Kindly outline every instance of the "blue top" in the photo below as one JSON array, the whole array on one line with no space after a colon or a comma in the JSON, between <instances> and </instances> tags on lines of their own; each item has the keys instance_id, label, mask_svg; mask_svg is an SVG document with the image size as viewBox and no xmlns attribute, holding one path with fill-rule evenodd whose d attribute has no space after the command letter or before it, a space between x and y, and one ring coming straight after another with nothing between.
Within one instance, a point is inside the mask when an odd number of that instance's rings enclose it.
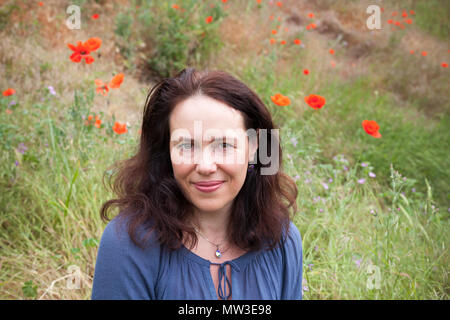
<instances>
[{"instance_id":1,"label":"blue top","mask_svg":"<svg viewBox=\"0 0 450 320\"><path fill-rule=\"evenodd\" d=\"M125 227L118 228L116 233L117 217L107 224L100 242L95 269L91 299L110 300L134 299L145 300L160 300L164 299L175 300L218 300L210 270L211 262L197 255L182 245L180 249L172 251L158 243L153 233L148 240L154 244L142 250L132 242ZM300 232L294 224L290 221L289 234L284 245L271 250L250 251L235 259L223 262L219 268L219 296L226 299L231 293L226 291L228 281L225 266L231 265L231 281L232 299L241 300L251 299L256 300L302 300L302 241Z\"/></svg>"}]
</instances>

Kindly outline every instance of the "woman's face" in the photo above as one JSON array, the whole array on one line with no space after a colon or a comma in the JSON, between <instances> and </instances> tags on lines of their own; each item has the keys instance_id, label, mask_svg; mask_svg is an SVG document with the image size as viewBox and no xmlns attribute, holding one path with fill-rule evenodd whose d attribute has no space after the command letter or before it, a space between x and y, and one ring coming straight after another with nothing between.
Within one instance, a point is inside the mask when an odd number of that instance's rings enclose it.
<instances>
[{"instance_id":1,"label":"woman's face","mask_svg":"<svg viewBox=\"0 0 450 320\"><path fill-rule=\"evenodd\" d=\"M243 117L239 111L219 101L203 95L196 95L189 98L176 105L170 116L169 122L171 139L170 150L172 165L174 176L185 197L193 204L196 209L202 212L217 212L230 209L234 199L240 190L246 178L249 158L252 160L257 147L257 141L248 139ZM200 184L213 181L219 183L212 186L205 186Z\"/></svg>"}]
</instances>

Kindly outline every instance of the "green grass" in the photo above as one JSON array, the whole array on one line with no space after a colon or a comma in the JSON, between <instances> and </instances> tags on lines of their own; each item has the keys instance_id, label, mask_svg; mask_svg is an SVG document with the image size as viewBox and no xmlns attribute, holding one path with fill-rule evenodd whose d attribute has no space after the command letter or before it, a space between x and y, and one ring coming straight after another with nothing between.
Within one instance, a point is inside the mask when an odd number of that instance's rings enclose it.
<instances>
[{"instance_id":1,"label":"green grass","mask_svg":"<svg viewBox=\"0 0 450 320\"><path fill-rule=\"evenodd\" d=\"M258 93L269 108L280 130L284 154L283 169L296 180L299 190L297 201L299 211L293 220L302 234L304 267L304 299L449 299L448 258L449 235L448 190L449 172L447 168L449 127L448 112L436 120L425 117L419 109L408 103L399 106L394 96L382 90L375 92L371 83L363 78L345 81L330 73L326 78L318 72L312 72L307 78L299 75L306 54L271 47L266 54L256 54L245 60L234 56L235 65L227 70L236 75ZM73 92L73 103L66 105L41 87L12 97L0 97L0 241L0 299L90 299L98 243L105 226L98 215L101 204L114 196L101 183L103 174L113 162L131 157L138 143L136 132L140 124L128 128L130 132L119 136L112 131L114 120L101 113L102 127L86 126L84 122L94 105L94 90L87 86ZM303 97L311 93L323 95L328 101L322 109L314 110L305 105ZM361 123L366 118L379 122L382 139L374 139L363 131ZM81 283L78 291L66 288L72 266L79 267ZM292 105L280 108L274 105L269 98L277 92L291 97ZM288 69L280 68L280 60L296 57ZM37 67L44 72L53 66L39 60ZM8 74L21 71L10 65ZM0 79L1 86L7 86L7 80ZM21 142L28 148L20 153ZM13 98L18 104L8 106Z\"/></svg>"}]
</instances>

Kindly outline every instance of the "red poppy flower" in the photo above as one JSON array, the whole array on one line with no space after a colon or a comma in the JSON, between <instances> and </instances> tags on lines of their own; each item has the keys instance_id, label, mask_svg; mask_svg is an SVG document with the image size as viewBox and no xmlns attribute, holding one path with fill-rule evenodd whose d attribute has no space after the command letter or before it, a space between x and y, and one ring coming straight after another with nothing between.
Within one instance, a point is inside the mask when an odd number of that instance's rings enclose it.
<instances>
[{"instance_id":1,"label":"red poppy flower","mask_svg":"<svg viewBox=\"0 0 450 320\"><path fill-rule=\"evenodd\" d=\"M271 34L276 34L277 32L276 28L275 30L274 28L271 32L273 33Z\"/></svg>"},{"instance_id":2,"label":"red poppy flower","mask_svg":"<svg viewBox=\"0 0 450 320\"><path fill-rule=\"evenodd\" d=\"M124 74L122 73L118 73L120 74L115 75L111 81L110 80L109 87L112 88L119 88L122 83L124 78Z\"/></svg>"},{"instance_id":3,"label":"red poppy flower","mask_svg":"<svg viewBox=\"0 0 450 320\"><path fill-rule=\"evenodd\" d=\"M286 43L286 41L285 40L281 40L280 44L281 43L283 45L287 44Z\"/></svg>"},{"instance_id":4,"label":"red poppy flower","mask_svg":"<svg viewBox=\"0 0 450 320\"><path fill-rule=\"evenodd\" d=\"M309 70L308 69L304 69L303 72L306 76L307 75L309 74Z\"/></svg>"},{"instance_id":5,"label":"red poppy flower","mask_svg":"<svg viewBox=\"0 0 450 320\"><path fill-rule=\"evenodd\" d=\"M99 18L99 14L94 14L90 17L94 20L95 20Z\"/></svg>"},{"instance_id":6,"label":"red poppy flower","mask_svg":"<svg viewBox=\"0 0 450 320\"><path fill-rule=\"evenodd\" d=\"M323 107L325 105L326 101L324 97L320 96L321 95L310 94L310 95L304 98L306 103L311 107L314 109L319 109Z\"/></svg>"},{"instance_id":7,"label":"red poppy flower","mask_svg":"<svg viewBox=\"0 0 450 320\"><path fill-rule=\"evenodd\" d=\"M312 29L315 29L316 28L316 24L312 23L311 26Z\"/></svg>"},{"instance_id":8,"label":"red poppy flower","mask_svg":"<svg viewBox=\"0 0 450 320\"><path fill-rule=\"evenodd\" d=\"M270 42L272 44L276 43L276 41L273 37L272 39L271 37Z\"/></svg>"},{"instance_id":9,"label":"red poppy flower","mask_svg":"<svg viewBox=\"0 0 450 320\"><path fill-rule=\"evenodd\" d=\"M391 19L387 20L388 25L389 24L392 24L394 22L392 21L394 20Z\"/></svg>"},{"instance_id":10,"label":"red poppy flower","mask_svg":"<svg viewBox=\"0 0 450 320\"><path fill-rule=\"evenodd\" d=\"M279 1L275 4L280 7L282 6L282 3Z\"/></svg>"},{"instance_id":11,"label":"red poppy flower","mask_svg":"<svg viewBox=\"0 0 450 320\"><path fill-rule=\"evenodd\" d=\"M407 17L408 15L405 10L404 12L403 10L402 17Z\"/></svg>"},{"instance_id":12,"label":"red poppy flower","mask_svg":"<svg viewBox=\"0 0 450 320\"><path fill-rule=\"evenodd\" d=\"M314 13L309 13L308 16L310 18L314 18Z\"/></svg>"},{"instance_id":13,"label":"red poppy flower","mask_svg":"<svg viewBox=\"0 0 450 320\"><path fill-rule=\"evenodd\" d=\"M300 45L301 44L301 40L299 39L295 39L294 42L296 45Z\"/></svg>"},{"instance_id":14,"label":"red poppy flower","mask_svg":"<svg viewBox=\"0 0 450 320\"><path fill-rule=\"evenodd\" d=\"M413 15L415 15L415 11L414 10L410 10L410 14Z\"/></svg>"},{"instance_id":15,"label":"red poppy flower","mask_svg":"<svg viewBox=\"0 0 450 320\"><path fill-rule=\"evenodd\" d=\"M206 23L209 23L207 24L211 23L213 21L213 17L212 16L209 16L205 19Z\"/></svg>"},{"instance_id":16,"label":"red poppy flower","mask_svg":"<svg viewBox=\"0 0 450 320\"><path fill-rule=\"evenodd\" d=\"M334 49L330 49L329 52L330 54L334 55L335 52Z\"/></svg>"},{"instance_id":17,"label":"red poppy flower","mask_svg":"<svg viewBox=\"0 0 450 320\"><path fill-rule=\"evenodd\" d=\"M448 64L444 62L440 65L443 66L441 67L448 68Z\"/></svg>"},{"instance_id":18,"label":"red poppy flower","mask_svg":"<svg viewBox=\"0 0 450 320\"><path fill-rule=\"evenodd\" d=\"M414 54L415 51L414 50L410 50L410 54Z\"/></svg>"},{"instance_id":19,"label":"red poppy flower","mask_svg":"<svg viewBox=\"0 0 450 320\"><path fill-rule=\"evenodd\" d=\"M281 106L286 106L290 105L290 100L288 97L278 93L273 96L271 96L271 99L276 105Z\"/></svg>"},{"instance_id":20,"label":"red poppy flower","mask_svg":"<svg viewBox=\"0 0 450 320\"><path fill-rule=\"evenodd\" d=\"M393 12L392 12L391 16L394 16L392 17L397 16L398 13L395 11Z\"/></svg>"},{"instance_id":21,"label":"red poppy flower","mask_svg":"<svg viewBox=\"0 0 450 320\"><path fill-rule=\"evenodd\" d=\"M223 3L226 3L228 1L226 0L222 0Z\"/></svg>"},{"instance_id":22,"label":"red poppy flower","mask_svg":"<svg viewBox=\"0 0 450 320\"><path fill-rule=\"evenodd\" d=\"M3 96L10 96L14 94L15 94L16 91L12 88L8 88L8 89L2 92Z\"/></svg>"},{"instance_id":23,"label":"red poppy flower","mask_svg":"<svg viewBox=\"0 0 450 320\"><path fill-rule=\"evenodd\" d=\"M43 6L44 5L43 2L39 2L38 4L39 6Z\"/></svg>"},{"instance_id":24,"label":"red poppy flower","mask_svg":"<svg viewBox=\"0 0 450 320\"><path fill-rule=\"evenodd\" d=\"M177 4L173 4L172 7L174 9L179 9L180 8Z\"/></svg>"},{"instance_id":25,"label":"red poppy flower","mask_svg":"<svg viewBox=\"0 0 450 320\"><path fill-rule=\"evenodd\" d=\"M370 135L376 138L381 138L381 134L379 132L379 128L380 128L376 121L372 120L363 120L362 122L362 126L365 131Z\"/></svg>"},{"instance_id":26,"label":"red poppy flower","mask_svg":"<svg viewBox=\"0 0 450 320\"><path fill-rule=\"evenodd\" d=\"M395 21L395 25L398 26L400 26L400 22L399 21Z\"/></svg>"},{"instance_id":27,"label":"red poppy flower","mask_svg":"<svg viewBox=\"0 0 450 320\"><path fill-rule=\"evenodd\" d=\"M88 47L91 52L96 50L100 47L102 42L100 38L90 38L85 42L85 46L89 46Z\"/></svg>"},{"instance_id":28,"label":"red poppy flower","mask_svg":"<svg viewBox=\"0 0 450 320\"><path fill-rule=\"evenodd\" d=\"M407 19L404 21L408 24L412 24L412 19Z\"/></svg>"},{"instance_id":29,"label":"red poppy flower","mask_svg":"<svg viewBox=\"0 0 450 320\"><path fill-rule=\"evenodd\" d=\"M127 127L126 123L120 124L122 123L116 122L115 122L113 127L113 131L117 133L118 134L122 134L127 132Z\"/></svg>"},{"instance_id":30,"label":"red poppy flower","mask_svg":"<svg viewBox=\"0 0 450 320\"><path fill-rule=\"evenodd\" d=\"M74 52L70 57L70 59L74 62L79 63L83 58L87 64L92 64L90 63L94 62L94 57L90 56L90 52L97 50L101 45L101 39L97 38L90 38L89 40L83 43L80 41L77 42L77 46L75 46L69 43L68 46Z\"/></svg>"},{"instance_id":31,"label":"red poppy flower","mask_svg":"<svg viewBox=\"0 0 450 320\"><path fill-rule=\"evenodd\" d=\"M307 25L306 28L308 30L310 30L311 26L309 25Z\"/></svg>"},{"instance_id":32,"label":"red poppy flower","mask_svg":"<svg viewBox=\"0 0 450 320\"><path fill-rule=\"evenodd\" d=\"M103 83L103 81L99 79L95 79L95 84L97 85L96 92L105 96L109 92L109 88L108 88L107 84Z\"/></svg>"},{"instance_id":33,"label":"red poppy flower","mask_svg":"<svg viewBox=\"0 0 450 320\"><path fill-rule=\"evenodd\" d=\"M428 53L426 51L422 51L424 52L421 52L422 56L426 56Z\"/></svg>"}]
</instances>

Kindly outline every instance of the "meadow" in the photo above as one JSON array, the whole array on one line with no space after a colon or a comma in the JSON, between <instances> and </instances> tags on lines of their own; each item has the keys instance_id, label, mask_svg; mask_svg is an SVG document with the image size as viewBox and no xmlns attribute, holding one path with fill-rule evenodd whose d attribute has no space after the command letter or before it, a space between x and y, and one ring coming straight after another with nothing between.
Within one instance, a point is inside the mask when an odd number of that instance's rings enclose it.
<instances>
[{"instance_id":1,"label":"meadow","mask_svg":"<svg viewBox=\"0 0 450 320\"><path fill-rule=\"evenodd\" d=\"M293 0L276 1L262 0L213 0L141 1L137 0L57 1L7 0L0 3L0 152L0 299L90 299L97 249L105 224L99 217L102 203L115 197L109 185L121 161L131 157L137 149L143 108L148 91L158 80L174 74L187 66L224 70L238 77L259 95L271 112L280 134L284 157L282 169L296 181L299 191L294 222L301 232L303 243L303 299L422 299L445 300L449 299L449 191L450 171L448 167L450 115L449 71L450 53L449 28L450 4L438 1L378 1L382 28L370 30L367 25L369 1ZM325 103L317 107L306 98L311 95L324 98ZM70 5L78 6L80 14L66 11ZM73 27L78 18L80 29Z\"/></svg>"}]
</instances>

